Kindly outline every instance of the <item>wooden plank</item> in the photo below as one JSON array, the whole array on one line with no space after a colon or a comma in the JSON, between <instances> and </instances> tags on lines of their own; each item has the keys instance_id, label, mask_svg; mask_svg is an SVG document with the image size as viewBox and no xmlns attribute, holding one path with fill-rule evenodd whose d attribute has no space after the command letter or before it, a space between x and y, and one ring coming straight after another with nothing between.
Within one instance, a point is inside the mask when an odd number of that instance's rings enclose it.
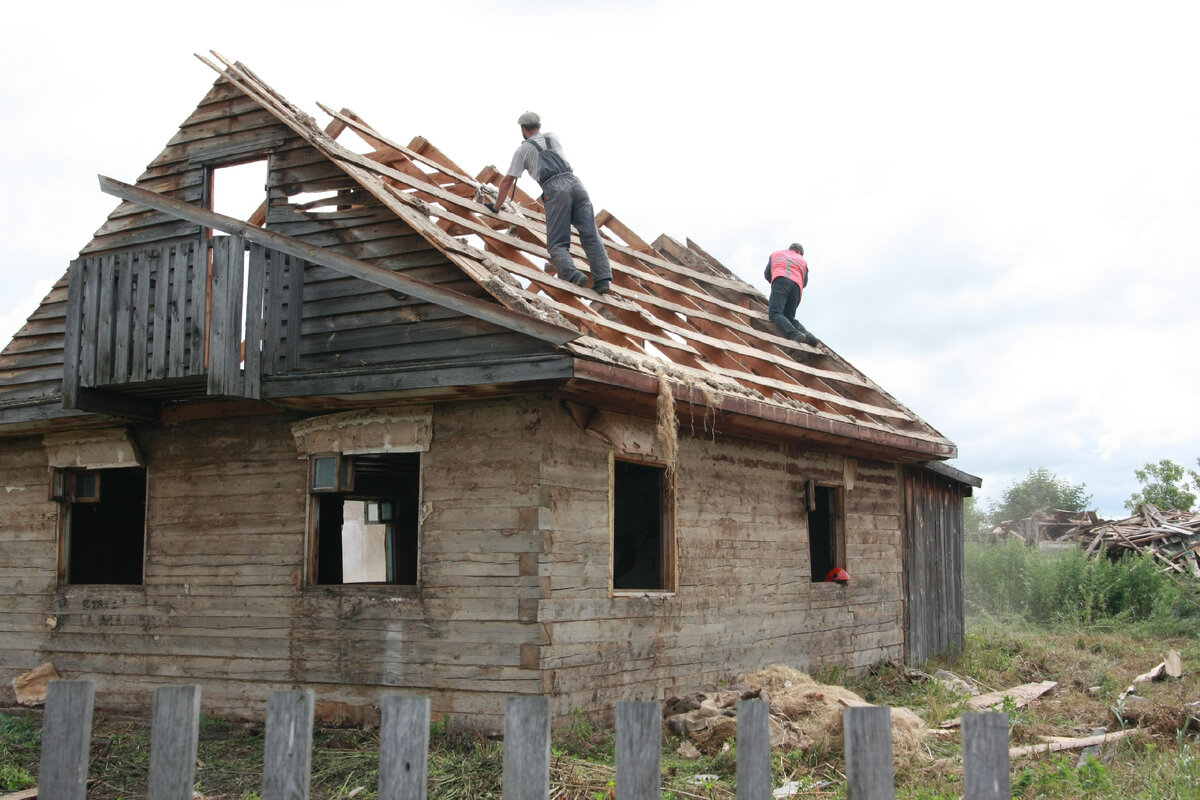
<instances>
[{"instance_id":1,"label":"wooden plank","mask_svg":"<svg viewBox=\"0 0 1200 800\"><path fill-rule=\"evenodd\" d=\"M154 697L148 794L150 800L192 800L193 796L200 714L200 687L196 685L160 686L155 690Z\"/></svg>"},{"instance_id":2,"label":"wooden plank","mask_svg":"<svg viewBox=\"0 0 1200 800\"><path fill-rule=\"evenodd\" d=\"M1071 750L1105 744L1142 733L1144 729L1138 728L1130 728L1119 731L1091 736L1012 748L1008 752L1009 758L1015 758L1037 754L1047 754L1064 750Z\"/></svg>"},{"instance_id":3,"label":"wooden plank","mask_svg":"<svg viewBox=\"0 0 1200 800\"><path fill-rule=\"evenodd\" d=\"M416 297L460 311L556 344L563 344L579 336L579 332L557 324L545 322L536 318L419 281L360 260L343 256L267 230L252 227L241 221L181 203L131 185L100 176L101 189L105 192L174 214L183 219L230 233L244 236L246 240L258 242L270 247Z\"/></svg>"},{"instance_id":4,"label":"wooden plank","mask_svg":"<svg viewBox=\"0 0 1200 800\"><path fill-rule=\"evenodd\" d=\"M168 248L165 244L155 249L147 251L154 277L153 300L153 311L150 324L151 345L150 360L150 378L155 381L166 377L169 357L169 271L170 265Z\"/></svg>"},{"instance_id":5,"label":"wooden plank","mask_svg":"<svg viewBox=\"0 0 1200 800\"><path fill-rule=\"evenodd\" d=\"M83 323L83 291L85 276L85 259L77 259L70 262L68 270L69 285L63 344L62 408L72 409L77 407L78 391L80 383L80 353L81 331Z\"/></svg>"},{"instance_id":6,"label":"wooden plank","mask_svg":"<svg viewBox=\"0 0 1200 800\"><path fill-rule=\"evenodd\" d=\"M170 285L168 317L169 325L168 367L167 371L168 377L180 377L189 373L184 359L187 331L186 318L189 248L184 243L168 247L164 244L164 265L170 263L169 276Z\"/></svg>"},{"instance_id":7,"label":"wooden plank","mask_svg":"<svg viewBox=\"0 0 1200 800\"><path fill-rule=\"evenodd\" d=\"M95 334L100 303L99 285L101 268L99 257L85 261L84 280L84 292L81 336L80 387L91 387L96 385L97 370L96 357L96 343Z\"/></svg>"},{"instance_id":8,"label":"wooden plank","mask_svg":"<svg viewBox=\"0 0 1200 800\"><path fill-rule=\"evenodd\" d=\"M281 344L284 334L283 326L287 267L285 263L288 257L284 254L264 250L264 319L262 341L262 372L264 376L274 375L280 370Z\"/></svg>"},{"instance_id":9,"label":"wooden plank","mask_svg":"<svg viewBox=\"0 0 1200 800\"><path fill-rule=\"evenodd\" d=\"M133 279L132 253L126 251L116 255L115 267L117 274L116 305L114 311L114 326L115 330L114 349L114 362L112 372L112 381L119 384L128 382L130 377L133 319L133 299L132 295Z\"/></svg>"},{"instance_id":10,"label":"wooden plank","mask_svg":"<svg viewBox=\"0 0 1200 800\"><path fill-rule=\"evenodd\" d=\"M151 286L153 273L147 251L141 250L133 253L131 260L136 284L133 313L131 342L130 379L135 382L146 381L149 377L147 366L151 318Z\"/></svg>"},{"instance_id":11,"label":"wooden plank","mask_svg":"<svg viewBox=\"0 0 1200 800\"><path fill-rule=\"evenodd\" d=\"M658 800L661 796L661 781L662 719L661 704L655 701L623 701L616 704L616 795L623 800Z\"/></svg>"},{"instance_id":12,"label":"wooden plank","mask_svg":"<svg viewBox=\"0 0 1200 800\"><path fill-rule=\"evenodd\" d=\"M250 253L245 315L243 396L255 399L259 397L262 369L262 339L264 328L264 301L267 261L265 248L258 244L251 244Z\"/></svg>"},{"instance_id":13,"label":"wooden plank","mask_svg":"<svg viewBox=\"0 0 1200 800\"><path fill-rule=\"evenodd\" d=\"M771 757L768 702L761 700L741 700L737 707L737 800L765 800L770 798L773 787L771 768Z\"/></svg>"},{"instance_id":14,"label":"wooden plank","mask_svg":"<svg viewBox=\"0 0 1200 800\"><path fill-rule=\"evenodd\" d=\"M891 736L890 709L886 707L873 706L869 707L853 707L845 709L843 718L848 800L891 800L895 797L894 788L893 753Z\"/></svg>"},{"instance_id":15,"label":"wooden plank","mask_svg":"<svg viewBox=\"0 0 1200 800\"><path fill-rule=\"evenodd\" d=\"M209 253L207 241L202 238L187 242L188 256L191 267L189 291L188 328L187 337L190 345L189 362L189 374L200 375L204 373L206 362L208 333L209 263Z\"/></svg>"},{"instance_id":16,"label":"wooden plank","mask_svg":"<svg viewBox=\"0 0 1200 800\"><path fill-rule=\"evenodd\" d=\"M381 711L379 793L380 800L426 800L428 785L428 751L430 724L430 699L423 697L390 695L383 698Z\"/></svg>"},{"instance_id":17,"label":"wooden plank","mask_svg":"<svg viewBox=\"0 0 1200 800\"><path fill-rule=\"evenodd\" d=\"M301 258L293 255L279 254L286 259L288 284L286 326L286 348L284 364L284 370L299 369L302 340L303 294L308 262Z\"/></svg>"},{"instance_id":18,"label":"wooden plank","mask_svg":"<svg viewBox=\"0 0 1200 800\"><path fill-rule=\"evenodd\" d=\"M49 682L47 690L46 709L43 717L41 755L38 779L39 796L52 800L86 800L86 787L88 770L94 694L94 684L90 681L70 681L56 680Z\"/></svg>"},{"instance_id":19,"label":"wooden plank","mask_svg":"<svg viewBox=\"0 0 1200 800\"><path fill-rule=\"evenodd\" d=\"M550 753L551 709L549 697L543 696L509 697L505 705L505 726L502 783L502 800L549 800L550 784Z\"/></svg>"},{"instance_id":20,"label":"wooden plank","mask_svg":"<svg viewBox=\"0 0 1200 800\"><path fill-rule=\"evenodd\" d=\"M964 783L964 800L1011 800L1009 749L1009 720L1006 714L998 712L965 713L962 728Z\"/></svg>"},{"instance_id":21,"label":"wooden plank","mask_svg":"<svg viewBox=\"0 0 1200 800\"><path fill-rule=\"evenodd\" d=\"M240 367L241 311L244 258L244 243L242 237L241 236L218 237L214 241L212 288L212 316L210 321L208 391L210 395L241 396L242 384Z\"/></svg>"},{"instance_id":22,"label":"wooden plank","mask_svg":"<svg viewBox=\"0 0 1200 800\"><path fill-rule=\"evenodd\" d=\"M305 800L309 797L311 781L311 759L315 696L312 690L272 692L268 699L266 735L264 745L264 762L262 800Z\"/></svg>"},{"instance_id":23,"label":"wooden plank","mask_svg":"<svg viewBox=\"0 0 1200 800\"><path fill-rule=\"evenodd\" d=\"M96 347L96 371L95 380L97 385L112 383L114 354L113 355L115 304L115 255L109 254L102 257L99 272L99 299L98 314L94 331Z\"/></svg>"}]
</instances>

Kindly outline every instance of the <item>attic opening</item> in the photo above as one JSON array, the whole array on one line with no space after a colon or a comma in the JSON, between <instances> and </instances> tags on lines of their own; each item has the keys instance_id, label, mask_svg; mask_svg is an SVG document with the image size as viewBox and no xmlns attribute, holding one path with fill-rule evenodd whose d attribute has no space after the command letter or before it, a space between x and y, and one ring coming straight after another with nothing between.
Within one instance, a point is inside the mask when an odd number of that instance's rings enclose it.
<instances>
[{"instance_id":1,"label":"attic opening","mask_svg":"<svg viewBox=\"0 0 1200 800\"><path fill-rule=\"evenodd\" d=\"M618 592L673 591L674 575L673 538L671 526L669 483L665 466L614 459L612 508L613 522L612 580L613 590Z\"/></svg>"},{"instance_id":2,"label":"attic opening","mask_svg":"<svg viewBox=\"0 0 1200 800\"><path fill-rule=\"evenodd\" d=\"M823 582L830 571L836 568L845 568L844 522L843 494L840 487L820 486L809 482L808 487L809 502L807 518L812 582Z\"/></svg>"},{"instance_id":3,"label":"attic opening","mask_svg":"<svg viewBox=\"0 0 1200 800\"><path fill-rule=\"evenodd\" d=\"M321 585L367 584L416 585L419 573L419 553L418 520L420 496L420 453L342 455L334 453L314 456L310 459L310 488L312 531L312 546L310 550L310 583Z\"/></svg>"},{"instance_id":4,"label":"attic opening","mask_svg":"<svg viewBox=\"0 0 1200 800\"><path fill-rule=\"evenodd\" d=\"M261 227L265 225L267 208L268 159L262 158L245 162L207 167L206 207L210 210ZM242 309L239 333L243 348L243 360L246 338L247 290L249 283L249 252L245 251L242 257ZM208 254L206 305L206 331L211 322L212 274L211 249ZM213 229L206 229L205 236L211 238L214 234ZM206 357L208 344L206 335L205 339Z\"/></svg>"},{"instance_id":5,"label":"attic opening","mask_svg":"<svg viewBox=\"0 0 1200 800\"><path fill-rule=\"evenodd\" d=\"M62 584L141 585L143 581L146 493L146 469L138 467L103 469L53 470L51 495L62 504L64 522L61 542Z\"/></svg>"}]
</instances>

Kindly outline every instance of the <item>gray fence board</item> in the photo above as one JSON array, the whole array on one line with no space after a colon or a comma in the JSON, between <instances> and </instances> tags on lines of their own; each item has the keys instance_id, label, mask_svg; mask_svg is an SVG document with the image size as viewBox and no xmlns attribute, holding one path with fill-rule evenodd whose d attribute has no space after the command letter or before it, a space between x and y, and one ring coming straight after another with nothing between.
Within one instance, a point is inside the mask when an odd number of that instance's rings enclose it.
<instances>
[{"instance_id":1,"label":"gray fence board","mask_svg":"<svg viewBox=\"0 0 1200 800\"><path fill-rule=\"evenodd\" d=\"M1010 800L1009 731L1009 720L1007 714L996 712L964 713L962 727L964 778L964 800Z\"/></svg>"},{"instance_id":2,"label":"gray fence board","mask_svg":"<svg viewBox=\"0 0 1200 800\"><path fill-rule=\"evenodd\" d=\"M148 800L192 800L198 741L200 710L200 687L196 685L162 686L155 690L151 742Z\"/></svg>"},{"instance_id":3,"label":"gray fence board","mask_svg":"<svg viewBox=\"0 0 1200 800\"><path fill-rule=\"evenodd\" d=\"M426 800L428 785L427 770L430 718L430 702L428 698L422 698L394 695L383 698L381 711L379 800Z\"/></svg>"},{"instance_id":4,"label":"gray fence board","mask_svg":"<svg viewBox=\"0 0 1200 800\"><path fill-rule=\"evenodd\" d=\"M772 782L770 751L769 710L768 702L761 700L742 700L737 705L737 800L771 800L773 787Z\"/></svg>"},{"instance_id":5,"label":"gray fence board","mask_svg":"<svg viewBox=\"0 0 1200 800\"><path fill-rule=\"evenodd\" d=\"M42 748L38 782L39 796L50 800L85 800L93 708L94 688L91 681L69 681L57 680L49 682L43 721Z\"/></svg>"},{"instance_id":6,"label":"gray fence board","mask_svg":"<svg viewBox=\"0 0 1200 800\"><path fill-rule=\"evenodd\" d=\"M310 792L312 739L315 699L313 690L272 692L268 698L267 727L264 749L263 787L262 800L307 800Z\"/></svg>"},{"instance_id":7,"label":"gray fence board","mask_svg":"<svg viewBox=\"0 0 1200 800\"><path fill-rule=\"evenodd\" d=\"M659 800L661 796L661 783L662 717L660 704L656 702L629 701L616 703L616 788L618 800Z\"/></svg>"},{"instance_id":8,"label":"gray fence board","mask_svg":"<svg viewBox=\"0 0 1200 800\"><path fill-rule=\"evenodd\" d=\"M542 696L508 698L506 702L502 786L502 800L548 800L550 785L550 745L551 717L550 698Z\"/></svg>"},{"instance_id":9,"label":"gray fence board","mask_svg":"<svg viewBox=\"0 0 1200 800\"><path fill-rule=\"evenodd\" d=\"M886 707L847 707L843 717L848 800L894 800L894 789L893 754L891 736L890 709Z\"/></svg>"}]
</instances>

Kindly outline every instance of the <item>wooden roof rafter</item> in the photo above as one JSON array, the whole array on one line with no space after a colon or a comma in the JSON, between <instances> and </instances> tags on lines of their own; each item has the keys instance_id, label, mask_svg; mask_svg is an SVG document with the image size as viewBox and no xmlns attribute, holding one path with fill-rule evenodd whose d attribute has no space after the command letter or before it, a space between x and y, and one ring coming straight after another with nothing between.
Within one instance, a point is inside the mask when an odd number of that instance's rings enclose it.
<instances>
[{"instance_id":1,"label":"wooden roof rafter","mask_svg":"<svg viewBox=\"0 0 1200 800\"><path fill-rule=\"evenodd\" d=\"M518 200L519 208L486 214L473 199L481 185L498 181L500 171L485 167L476 179L424 138L416 137L406 147L382 135L351 111L320 108L375 150L364 155L346 149L242 65L215 55L225 67L202 60L268 109L426 239L501 304L513 310L565 320L586 334L563 346L580 357L659 370L750 397L869 428L897 432L920 441L951 443L824 345L809 347L780 337L768 319L765 297L689 239L686 246L662 236L651 245L605 209L597 218L614 270L614 292L605 296L558 280L543 264L550 257L545 248L544 214L536 205ZM582 269L589 266L576 236L570 250Z\"/></svg>"}]
</instances>

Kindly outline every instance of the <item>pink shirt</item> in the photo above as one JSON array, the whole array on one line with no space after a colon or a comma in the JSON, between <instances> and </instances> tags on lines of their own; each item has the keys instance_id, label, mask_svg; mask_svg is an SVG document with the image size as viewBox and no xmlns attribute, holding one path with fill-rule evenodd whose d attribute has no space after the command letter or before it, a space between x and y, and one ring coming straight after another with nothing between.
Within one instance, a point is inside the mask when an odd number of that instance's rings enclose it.
<instances>
[{"instance_id":1,"label":"pink shirt","mask_svg":"<svg viewBox=\"0 0 1200 800\"><path fill-rule=\"evenodd\" d=\"M785 277L795 282L803 289L807 282L808 265L804 257L790 248L771 253L769 260L771 272L771 280L780 277Z\"/></svg>"}]
</instances>

